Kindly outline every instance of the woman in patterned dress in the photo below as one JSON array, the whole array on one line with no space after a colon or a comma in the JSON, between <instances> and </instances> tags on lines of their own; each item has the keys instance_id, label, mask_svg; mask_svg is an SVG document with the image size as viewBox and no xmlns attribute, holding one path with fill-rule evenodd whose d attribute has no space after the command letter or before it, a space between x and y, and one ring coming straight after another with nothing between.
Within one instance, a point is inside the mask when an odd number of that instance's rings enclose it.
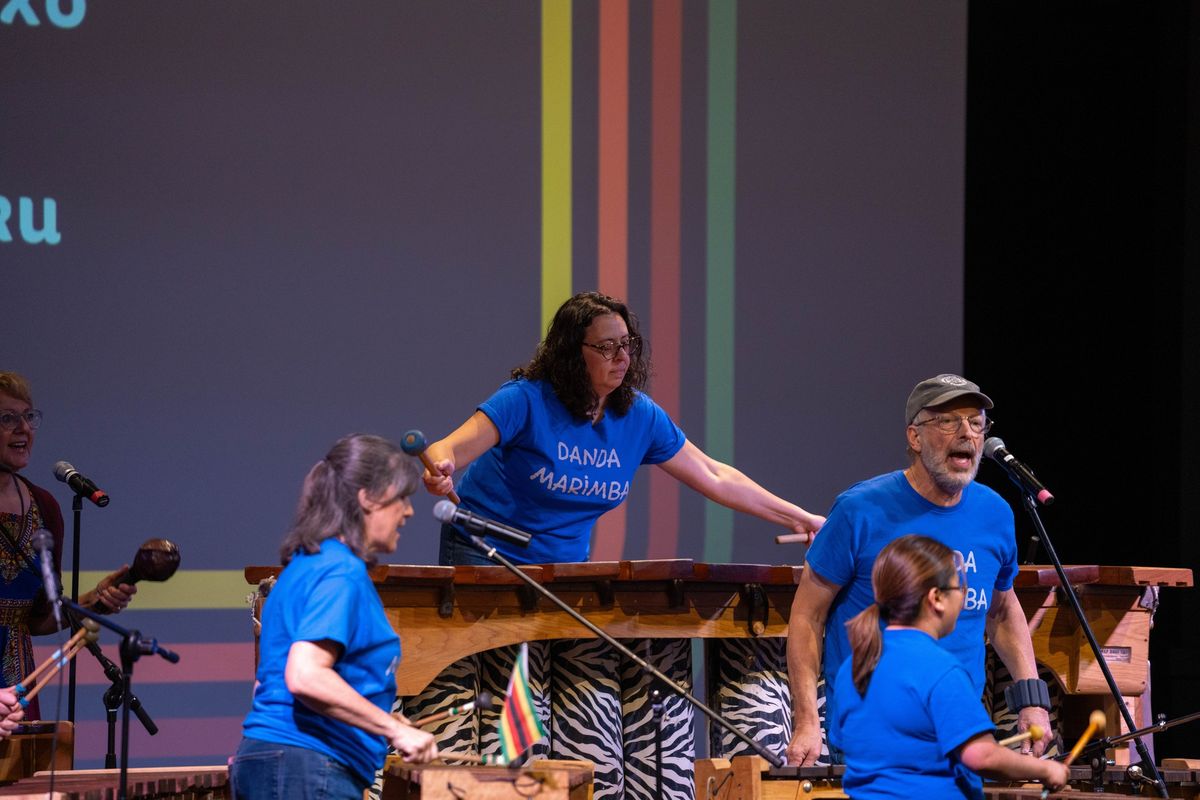
<instances>
[{"instance_id":1,"label":"woman in patterned dress","mask_svg":"<svg viewBox=\"0 0 1200 800\"><path fill-rule=\"evenodd\" d=\"M34 534L44 527L53 537L54 572L59 575L64 529L61 509L51 494L19 474L30 462L36 431L42 420L41 412L33 408L29 383L16 372L0 372L0 653L2 657L1 685L11 686L34 669L34 661L31 636L53 633L58 629L52 608L45 595L37 553L33 546ZM126 566L100 580L96 588L79 598L81 605L90 606L100 603L114 614L126 607L137 588L131 585L114 583ZM39 716L35 698L25 715L34 720ZM0 692L0 707L4 701L4 694Z\"/></svg>"}]
</instances>

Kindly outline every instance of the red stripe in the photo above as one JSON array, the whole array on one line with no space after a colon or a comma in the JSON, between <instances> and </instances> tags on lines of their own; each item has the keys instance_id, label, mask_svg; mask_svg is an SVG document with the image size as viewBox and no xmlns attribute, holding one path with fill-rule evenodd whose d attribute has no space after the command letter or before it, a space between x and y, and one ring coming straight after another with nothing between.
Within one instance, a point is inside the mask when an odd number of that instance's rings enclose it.
<instances>
[{"instance_id":1,"label":"red stripe","mask_svg":"<svg viewBox=\"0 0 1200 800\"><path fill-rule=\"evenodd\" d=\"M681 348L681 152L682 0L654 0L652 20L652 80L650 246L650 317L655 369L652 392L657 403L675 420L680 418ZM661 470L651 470L648 558L661 559L676 557L679 531L679 484Z\"/></svg>"},{"instance_id":2,"label":"red stripe","mask_svg":"<svg viewBox=\"0 0 1200 800\"><path fill-rule=\"evenodd\" d=\"M180 655L179 663L171 664L159 658L144 658L138 661L135 673L135 684L254 681L255 675L253 643L196 643L175 645L170 648ZM77 683L83 685L109 685L97 661L84 651L77 658ZM34 647L35 662L40 664L56 649L56 645ZM105 645L106 656L117 661L116 647Z\"/></svg>"},{"instance_id":3,"label":"red stripe","mask_svg":"<svg viewBox=\"0 0 1200 800\"><path fill-rule=\"evenodd\" d=\"M511 720L514 726L522 751L536 740L537 727L533 703L523 667L522 666L516 680L517 686L510 691L508 701L512 709Z\"/></svg>"},{"instance_id":4,"label":"red stripe","mask_svg":"<svg viewBox=\"0 0 1200 800\"><path fill-rule=\"evenodd\" d=\"M599 291L623 299L627 298L628 208L629 7L627 0L607 0L599 4L599 98L598 163L598 239Z\"/></svg>"}]
</instances>

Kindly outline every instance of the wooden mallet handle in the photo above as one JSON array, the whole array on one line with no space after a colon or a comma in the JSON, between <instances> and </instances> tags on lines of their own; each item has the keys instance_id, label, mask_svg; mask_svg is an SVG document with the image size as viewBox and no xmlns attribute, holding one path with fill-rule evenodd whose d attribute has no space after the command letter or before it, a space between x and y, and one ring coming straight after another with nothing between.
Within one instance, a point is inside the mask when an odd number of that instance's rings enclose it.
<instances>
[{"instance_id":1,"label":"wooden mallet handle","mask_svg":"<svg viewBox=\"0 0 1200 800\"><path fill-rule=\"evenodd\" d=\"M423 433L418 430L410 430L402 436L401 449L408 455L418 457L431 476L436 476L440 473L426 453L427 443ZM462 504L456 492L452 488L447 495L448 499L456 505Z\"/></svg>"},{"instance_id":2,"label":"wooden mallet handle","mask_svg":"<svg viewBox=\"0 0 1200 800\"><path fill-rule=\"evenodd\" d=\"M1106 717L1103 711L1097 710L1092 712L1089 718L1089 723L1083 734L1064 761L1063 764L1069 767L1082 750L1090 738L1098 732L1104 729L1106 722Z\"/></svg>"},{"instance_id":3,"label":"wooden mallet handle","mask_svg":"<svg viewBox=\"0 0 1200 800\"><path fill-rule=\"evenodd\" d=\"M476 698L463 704L408 722L413 727L421 727L454 716L465 715L477 709L490 708L493 704L493 696L488 692L484 691Z\"/></svg>"},{"instance_id":4,"label":"wooden mallet handle","mask_svg":"<svg viewBox=\"0 0 1200 800\"><path fill-rule=\"evenodd\" d=\"M815 535L811 533L791 533L789 534L780 534L775 537L776 544L791 544L796 543L803 544L807 544L811 543Z\"/></svg>"},{"instance_id":5,"label":"wooden mallet handle","mask_svg":"<svg viewBox=\"0 0 1200 800\"><path fill-rule=\"evenodd\" d=\"M1026 731L1006 738L996 743L1000 746L1008 747L1026 740L1038 740L1042 739L1044 735L1044 731L1039 725L1033 724Z\"/></svg>"}]
</instances>

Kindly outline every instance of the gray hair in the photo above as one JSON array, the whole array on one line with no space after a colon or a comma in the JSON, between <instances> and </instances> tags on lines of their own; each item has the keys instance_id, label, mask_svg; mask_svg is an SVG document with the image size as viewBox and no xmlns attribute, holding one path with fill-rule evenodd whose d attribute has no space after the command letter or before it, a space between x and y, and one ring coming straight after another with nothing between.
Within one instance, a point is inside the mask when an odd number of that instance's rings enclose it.
<instances>
[{"instance_id":1,"label":"gray hair","mask_svg":"<svg viewBox=\"0 0 1200 800\"><path fill-rule=\"evenodd\" d=\"M286 565L299 550L312 554L318 552L323 540L339 536L355 554L366 561L370 560L364 538L364 517L358 494L361 488L371 500L384 500L391 490L406 498L418 489L422 469L417 459L407 455L395 444L379 436L355 434L341 438L323 459L315 464L305 478L293 525L284 538L280 551L282 564Z\"/></svg>"}]
</instances>

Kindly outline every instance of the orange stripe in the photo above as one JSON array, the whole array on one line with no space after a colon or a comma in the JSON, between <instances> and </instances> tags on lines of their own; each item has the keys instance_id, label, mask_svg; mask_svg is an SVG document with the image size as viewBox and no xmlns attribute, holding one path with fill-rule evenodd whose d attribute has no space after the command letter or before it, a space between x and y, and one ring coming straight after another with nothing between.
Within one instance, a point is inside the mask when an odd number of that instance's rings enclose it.
<instances>
[{"instance_id":1,"label":"orange stripe","mask_svg":"<svg viewBox=\"0 0 1200 800\"><path fill-rule=\"evenodd\" d=\"M652 390L655 401L674 419L680 419L681 343L681 154L682 0L654 0L652 22L652 73L650 255L650 316L655 368ZM648 559L676 558L679 530L679 483L658 469L651 471L650 487Z\"/></svg>"},{"instance_id":2,"label":"orange stripe","mask_svg":"<svg viewBox=\"0 0 1200 800\"><path fill-rule=\"evenodd\" d=\"M171 664L157 657L148 657L138 660L135 672L135 684L169 683L253 681L255 677L253 643L196 643L175 645L170 648L181 656L178 664ZM83 685L109 685L98 662L84 650L77 658L77 683ZM40 663L55 650L57 646L36 646L34 650L36 663ZM114 661L118 660L116 646L105 644L105 654Z\"/></svg>"},{"instance_id":3,"label":"orange stripe","mask_svg":"<svg viewBox=\"0 0 1200 800\"><path fill-rule=\"evenodd\" d=\"M599 5L598 241L598 290L623 300L628 297L628 185L629 75L629 0L604 0ZM624 505L602 516L596 524L591 558L595 560L619 560L623 555L627 525Z\"/></svg>"}]
</instances>

